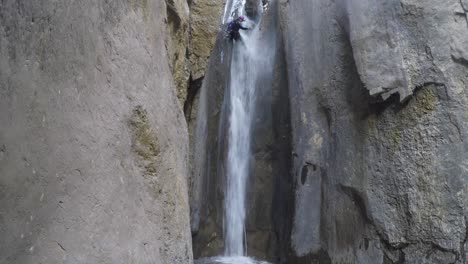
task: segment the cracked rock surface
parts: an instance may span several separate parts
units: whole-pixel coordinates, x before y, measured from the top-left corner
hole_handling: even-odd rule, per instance
[[[295,181],[295,211],[291,236],[293,255],[286,263],[308,263],[313,260],[328,263],[467,263],[466,246],[468,207],[468,70],[466,59],[468,28],[466,17],[466,1],[425,1],[407,0],[377,1],[357,0],[332,2],[319,0],[311,1],[282,1],[283,32],[286,48],[292,117],[293,152],[298,154],[292,162]],[[316,169],[309,169],[313,163]]]

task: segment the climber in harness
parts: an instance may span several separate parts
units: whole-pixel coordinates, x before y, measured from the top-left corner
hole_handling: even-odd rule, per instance
[[[229,35],[230,40],[238,40],[240,39],[240,35],[239,31],[240,29],[247,30],[250,28],[243,27],[241,24],[245,20],[243,16],[241,16],[236,19],[232,21],[228,24],[227,31],[227,32]]]

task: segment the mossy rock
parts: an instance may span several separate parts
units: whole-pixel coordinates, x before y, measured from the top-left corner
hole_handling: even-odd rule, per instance
[[[402,141],[402,133],[399,127],[395,127],[388,131],[385,136],[389,141],[391,147],[394,151],[398,149]]]
[[[160,152],[160,150],[157,139],[154,132],[151,128],[147,115],[147,112],[141,106],[137,106],[133,111],[133,113],[129,123],[133,134],[133,143],[132,148],[144,162],[143,166],[147,174],[152,175],[156,175],[156,165],[155,158],[157,158]]]
[[[438,98],[433,89],[425,89],[418,94],[415,99],[414,109],[417,113],[422,114],[430,112],[435,110],[438,100]]]

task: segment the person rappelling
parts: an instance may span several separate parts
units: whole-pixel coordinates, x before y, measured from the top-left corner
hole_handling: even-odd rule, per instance
[[[231,41],[234,40],[238,40],[240,39],[240,35],[239,31],[240,29],[244,30],[248,30],[250,28],[244,27],[243,27],[241,23],[245,21],[245,20],[244,16],[240,16],[236,19],[235,19],[229,23],[227,28],[227,32],[229,35]]]

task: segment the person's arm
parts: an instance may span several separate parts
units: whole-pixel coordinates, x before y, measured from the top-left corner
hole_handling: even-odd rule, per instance
[[[243,27],[243,26],[239,24],[240,29],[247,30],[250,28]]]

